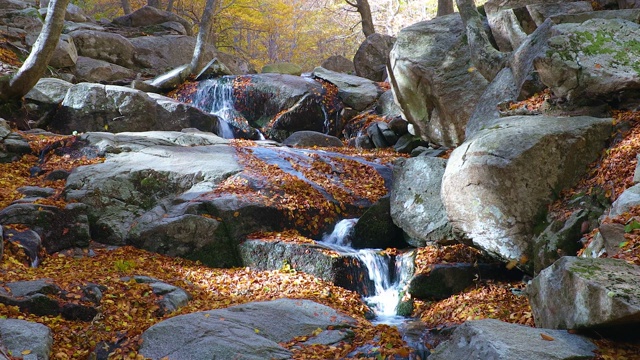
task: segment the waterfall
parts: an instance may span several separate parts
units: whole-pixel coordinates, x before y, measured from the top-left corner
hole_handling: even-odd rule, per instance
[[[370,306],[377,316],[376,322],[381,323],[395,324],[400,323],[402,318],[396,315],[396,308],[400,301],[400,292],[410,279],[413,274],[414,267],[413,260],[413,252],[407,252],[399,255],[394,258],[388,255],[381,255],[379,249],[363,249],[357,250],[352,248],[350,236],[357,219],[345,219],[338,222],[331,234],[324,236],[322,242],[327,246],[341,253],[355,256],[366,266],[369,278],[374,282],[374,294],[363,299]]]
[[[193,99],[193,105],[201,109],[217,116],[222,120],[220,123],[220,136],[229,139],[234,139],[234,134],[230,125],[237,114],[234,104],[235,103],[233,82],[234,83],[234,76],[224,76],[218,78],[206,80],[201,82],[198,90]]]

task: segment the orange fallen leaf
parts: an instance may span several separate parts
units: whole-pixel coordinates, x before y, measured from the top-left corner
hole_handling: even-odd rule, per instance
[[[540,335],[543,340],[549,341],[553,341],[556,340],[552,337],[543,333],[540,333]]]

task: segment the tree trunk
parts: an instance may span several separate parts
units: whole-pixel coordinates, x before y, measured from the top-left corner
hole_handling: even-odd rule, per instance
[[[174,2],[174,0],[169,0],[166,11],[171,12],[173,12]]]
[[[124,15],[127,15],[131,13],[132,12],[131,7],[129,0],[121,0],[121,4],[123,9]]]
[[[156,8],[161,8],[161,5],[160,0],[147,0],[147,6],[155,7]]]
[[[492,81],[501,69],[502,70],[507,64],[508,54],[503,53],[494,48],[486,34],[482,15],[479,14],[476,8],[474,0],[456,0],[459,11],[467,32],[468,44],[471,54],[471,58],[476,68],[488,81]]]
[[[38,38],[33,46],[29,55],[15,75],[3,81],[0,79],[0,99],[7,100],[15,100],[20,98],[27,94],[44,74],[48,64],[57,46],[64,24],[64,20],[67,6],[70,0],[50,0],[45,22]]]
[[[200,25],[192,60],[190,65],[192,74],[197,74],[203,67],[205,47],[206,47],[213,23],[214,11],[216,7],[216,0],[207,0],[201,19]]]
[[[453,4],[453,0],[438,0],[437,14],[436,17],[452,14],[454,11]]]
[[[356,0],[355,3],[350,0],[346,0],[347,3],[356,9],[359,14],[360,14],[363,34],[367,37],[375,32],[370,6],[367,0]]]

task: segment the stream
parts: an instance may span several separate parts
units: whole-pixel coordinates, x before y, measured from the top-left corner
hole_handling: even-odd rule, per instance
[[[402,290],[408,283],[414,271],[413,250],[393,256],[381,254],[381,249],[355,249],[351,247],[350,236],[358,219],[344,219],[337,223],[332,233],[324,236],[321,242],[326,246],[344,255],[351,255],[359,259],[366,267],[370,279],[374,284],[374,293],[370,296],[365,296],[364,300],[374,312],[376,317],[372,323],[380,323],[392,325],[401,325],[408,319],[397,315],[397,307],[400,302]]]

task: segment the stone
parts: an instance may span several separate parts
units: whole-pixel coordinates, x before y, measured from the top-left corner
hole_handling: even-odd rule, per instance
[[[534,240],[534,273],[538,273],[543,269],[549,266],[563,256],[575,256],[582,247],[580,240],[583,234],[582,230],[584,222],[587,222],[589,218],[589,212],[586,210],[578,210],[571,214],[566,221],[554,221],[538,236]]]
[[[352,247],[357,249],[366,248],[378,248],[382,249],[391,248],[402,248],[404,243],[401,229],[395,225],[390,213],[390,200],[389,196],[384,196],[373,205],[359,218],[354,227],[352,242]]]
[[[336,137],[317,132],[311,131],[299,131],[294,133],[283,141],[283,144],[289,146],[312,147],[316,146],[319,147],[343,147],[344,145],[341,140]]]
[[[640,185],[637,184],[623,191],[613,203],[608,216],[612,217],[618,216],[630,210],[634,207],[640,204]]]
[[[612,126],[611,119],[580,117],[515,116],[496,120],[453,151],[449,159],[442,181],[442,200],[448,217],[454,229],[464,234],[473,245],[505,261],[529,261],[522,267],[532,272],[533,245],[532,240],[535,226],[540,222],[547,206],[561,190],[570,186],[586,171],[588,164],[598,158],[600,152],[611,133]]]
[[[196,81],[200,81],[211,78],[216,77],[228,75],[233,75],[230,69],[216,57],[209,62],[204,67],[196,77]]]
[[[93,83],[104,82],[108,83],[113,82],[119,82],[127,79],[131,80],[137,75],[133,70],[105,61],[82,56],[79,56],[75,65],[74,73],[78,80],[81,81]]]
[[[40,104],[44,104],[57,107],[64,99],[69,88],[73,87],[72,83],[62,80],[54,78],[40,78],[37,83],[25,96],[25,100]]]
[[[401,228],[407,235],[405,239],[409,244],[415,247],[423,247],[429,244],[444,244],[452,242],[455,238],[441,199],[441,185],[446,166],[447,160],[431,157],[421,156],[397,162],[394,167],[393,183],[390,195],[390,203],[391,215],[395,224]]]
[[[420,138],[408,133],[398,138],[398,140],[393,146],[394,150],[400,153],[411,154],[413,150],[419,147],[429,145],[425,141]]]
[[[193,35],[191,28],[191,24],[186,20],[176,14],[153,7],[149,6],[143,6],[143,7],[127,15],[118,17],[112,20],[113,24],[130,27],[144,27],[162,24],[168,22],[178,22],[183,26],[189,36]]]
[[[356,73],[358,76],[379,82],[383,81],[387,78],[386,69],[386,65],[389,59],[389,53],[397,38],[387,35],[378,33],[374,33],[367,37],[357,50],[353,61]]]
[[[334,55],[324,60],[320,66],[325,69],[336,72],[353,75],[355,74],[355,69],[353,61],[350,60],[340,55]]]
[[[268,73],[285,74],[299,76],[302,74],[302,68],[296,64],[290,63],[274,63],[272,64],[267,64],[262,67],[261,73]]]
[[[585,248],[582,254],[583,257],[598,258],[607,253],[607,257],[612,257],[620,252],[620,244],[626,241],[624,234],[625,234],[624,225],[615,223],[610,224],[604,224],[600,225],[599,230],[591,242]]]
[[[53,349],[53,338],[51,330],[46,326],[39,323],[16,319],[0,319],[0,334],[1,344],[9,351],[13,354],[21,354],[28,351],[28,355],[24,356],[24,360],[49,360],[49,355]]]
[[[366,133],[373,143],[376,148],[385,148],[393,145],[388,142],[387,138],[383,132],[384,130],[388,130],[388,126],[384,122],[378,121],[369,125],[366,129]]]
[[[318,329],[325,330],[330,326],[341,328],[355,326],[355,320],[345,316],[326,306],[307,300],[281,299],[267,302],[254,302],[222,309],[176,316],[152,326],[143,333],[139,353],[145,357],[157,359],[168,356],[189,360],[220,358],[228,359],[243,353],[243,358],[248,360],[275,359],[287,359],[291,357],[291,353],[277,343],[286,342],[298,336],[310,336]]]
[[[637,280],[640,276],[640,267],[628,264],[623,260],[603,258],[593,259],[564,256],[534,278],[527,288],[528,295],[536,325],[540,327],[558,329],[593,329],[603,334],[610,332],[624,332],[624,328],[637,327],[640,317],[640,292],[637,286]]]
[[[312,71],[312,76],[329,82],[338,87],[338,96],[344,104],[358,111],[362,111],[369,107],[379,98],[383,91],[375,82],[361,77],[340,73],[325,69],[321,67],[317,67]]]
[[[458,13],[411,25],[401,30],[390,54],[390,81],[396,99],[401,108],[405,118],[414,126],[415,134],[432,143],[443,146],[456,146],[462,143],[465,137],[465,127],[475,107],[488,84],[487,80],[476,71],[469,71],[473,66],[465,39],[466,33],[461,19]]]
[[[434,349],[429,357],[430,360],[471,359],[501,360],[516,359],[541,360],[564,360],[593,359],[597,348],[591,341],[586,338],[561,330],[539,329],[526,326],[508,323],[493,319],[486,319],[482,320],[467,321],[454,330],[450,339],[440,344]]]
[[[540,26],[546,19],[560,15],[567,15],[593,12],[593,7],[591,1],[574,1],[570,2],[560,2],[553,4],[531,4],[526,6],[528,12],[536,25]]]
[[[55,68],[65,68],[72,67],[76,64],[78,57],[78,53],[72,38],[68,35],[62,34],[51,59],[49,65]]]
[[[258,271],[279,270],[287,263],[294,271],[301,271],[349,290],[363,293],[373,288],[373,281],[368,281],[368,274],[365,265],[356,257],[352,254],[341,254],[334,256],[325,249],[320,243],[313,245],[304,243],[298,244],[279,240],[271,241],[258,239],[248,239],[238,246],[242,260],[242,265]],[[367,279],[362,281],[356,279]]]
[[[428,300],[442,300],[450,297],[463,291],[467,288],[477,283],[478,279],[504,279],[515,280],[521,273],[516,271],[510,272],[504,269],[504,265],[500,264],[487,264],[481,263],[477,264],[459,263],[444,263],[429,265],[426,271],[421,273],[415,274],[411,279],[408,285],[408,291],[412,298]]]
[[[161,36],[142,36],[130,39],[130,41],[135,53],[134,57],[136,65],[143,68],[150,74],[156,76],[163,74],[185,64],[189,64],[196,44],[196,40],[193,36],[177,35],[163,35]],[[210,45],[205,47],[203,56],[206,61],[217,57],[233,71],[232,63],[216,51],[215,47]],[[170,48],[173,51],[165,51]]]
[[[119,65],[126,68],[132,68],[134,65],[134,57],[136,50],[130,41],[126,38],[119,34],[92,30],[76,30],[67,34],[72,37],[76,47],[79,56],[100,60]]]
[[[39,280],[25,281],[18,281],[4,284],[9,290],[12,296],[17,297],[23,297],[36,294],[50,294],[54,295],[60,293],[60,288],[54,283],[52,279],[37,279]]]
[[[40,261],[38,255],[42,249],[42,240],[39,234],[32,230],[28,229],[21,230],[7,229],[5,233],[6,240],[15,243],[17,243],[28,258],[32,267],[36,267]]]
[[[493,38],[498,46],[499,50],[504,52],[508,52],[518,48],[528,35],[522,27],[514,9],[502,9],[497,6],[497,1],[488,1],[485,5],[485,11],[487,15],[487,20],[489,24]]]
[[[640,25],[629,21],[618,19],[591,19],[580,24],[572,23],[555,25],[552,29],[552,37],[547,41],[548,50],[535,60],[535,67],[542,82],[550,88],[554,95],[565,98],[571,103],[578,105],[592,103],[596,100],[624,102],[633,100],[633,93],[640,85],[640,75],[633,60],[640,56],[640,47],[636,46],[636,40],[640,35]]]

